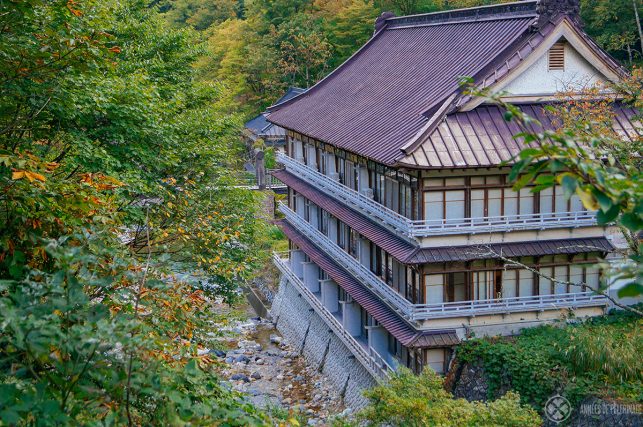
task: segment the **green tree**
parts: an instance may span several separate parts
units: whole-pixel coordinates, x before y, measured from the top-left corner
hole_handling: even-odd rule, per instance
[[[30,1],[0,4],[0,20],[3,30],[0,68],[0,215],[4,224],[0,231],[0,424],[16,425],[139,424],[226,423],[232,425],[262,424],[266,419],[221,385],[211,371],[212,360],[197,351],[212,345],[209,304],[216,295],[232,300],[238,295],[237,284],[250,274],[257,256],[252,244],[256,230],[253,196],[226,189],[239,119],[219,111],[222,87],[196,83],[192,63],[201,52],[191,30],[165,30],[161,18],[142,1]]]

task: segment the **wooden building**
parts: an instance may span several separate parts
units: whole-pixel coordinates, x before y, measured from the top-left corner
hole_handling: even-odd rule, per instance
[[[286,218],[279,223],[292,244],[289,254],[274,258],[288,284],[319,299],[319,316],[342,323],[343,339],[359,361],[383,375],[400,364],[418,371],[427,366],[444,373],[453,346],[470,336],[515,334],[524,328],[556,320],[570,312],[581,318],[604,313],[608,300],[571,282],[597,287],[601,273],[593,263],[613,251],[619,235],[596,224],[594,212],[587,212],[576,196],[566,200],[559,186],[534,194],[527,188],[515,193],[508,182],[509,168],[501,165],[525,148],[516,138],[517,126],[504,120],[502,108],[464,93],[459,83],[461,76],[470,76],[477,86],[503,92],[505,99],[517,104],[549,129],[556,125],[543,105],[554,100],[562,88],[620,80],[627,72],[584,33],[578,15],[578,0],[528,1],[404,17],[385,14],[377,20],[373,37],[346,62],[306,92],[270,108],[266,119],[286,130],[286,152],[277,158],[284,168],[273,174],[289,187],[289,198],[280,208]],[[614,128],[626,141],[639,136],[640,128],[630,107],[616,102]],[[528,268],[512,265],[505,260],[515,260]]]

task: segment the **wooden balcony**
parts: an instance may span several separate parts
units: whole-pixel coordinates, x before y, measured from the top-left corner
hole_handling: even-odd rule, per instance
[[[507,298],[426,304],[414,304],[401,295],[352,256],[345,251],[305,220],[282,203],[279,208],[286,218],[300,233],[304,235],[316,246],[322,250],[363,285],[395,311],[403,318],[409,321],[420,321],[443,318],[448,318],[489,314],[501,314],[515,312],[573,309],[582,307],[603,306],[607,304],[607,299],[590,291],[584,292],[549,295],[529,296]]]
[[[518,230],[537,230],[557,228],[571,228],[592,226],[596,224],[595,213],[586,211],[574,212],[563,212],[528,214],[512,215],[493,217],[468,218],[437,220],[411,220],[379,203],[366,195],[354,190],[323,174],[279,152],[277,158],[288,171],[339,201],[363,214],[404,238],[410,240],[430,236],[503,232]]]

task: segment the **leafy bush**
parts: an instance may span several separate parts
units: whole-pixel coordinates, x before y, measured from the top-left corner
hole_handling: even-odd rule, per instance
[[[643,351],[642,319],[634,314],[619,312],[604,317],[591,319],[583,323],[562,327],[547,325],[524,330],[521,336],[507,340],[490,338],[473,340],[463,343],[458,349],[457,356],[461,363],[481,363],[489,383],[489,397],[493,398],[499,390],[510,388],[520,393],[521,401],[540,410],[551,394],[563,393],[574,405],[588,395],[594,395],[637,400],[641,400],[642,376],[643,368],[640,357]]]
[[[469,402],[463,399],[456,399],[443,388],[443,379],[430,369],[425,369],[422,374],[416,375],[404,368],[400,372],[391,378],[389,382],[369,390],[364,394],[369,400],[368,406],[358,414],[358,422],[364,422],[368,425],[407,426],[427,426],[431,425],[450,426],[479,426],[484,425],[507,426],[539,426],[542,420],[532,408],[521,406],[518,394],[511,392],[499,399],[489,403]]]

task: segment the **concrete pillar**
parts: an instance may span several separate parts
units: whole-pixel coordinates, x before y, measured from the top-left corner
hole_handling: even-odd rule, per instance
[[[305,259],[305,255],[303,251],[299,250],[291,250],[290,257],[290,266],[293,271],[298,278],[303,279],[303,263]]]
[[[315,263],[311,262],[303,262],[303,280],[304,284],[311,292],[316,293],[320,291],[319,280],[319,267]]]
[[[366,238],[359,236],[359,260],[361,264],[370,269],[370,242]]]
[[[391,357],[388,350],[388,334],[386,330],[381,326],[367,326],[368,332],[368,346],[378,353],[383,359],[389,363],[391,362]]]
[[[329,279],[320,281],[321,299],[323,305],[329,312],[334,313],[339,310],[339,288],[337,284],[333,280]]]
[[[361,335],[361,313],[360,308],[358,304],[354,302],[342,302],[343,310],[343,314],[342,321],[344,329],[352,336],[357,337]]]
[[[304,218],[305,208],[305,200],[303,196],[299,194],[298,193],[295,197],[296,201],[296,214],[301,217]]]
[[[329,238],[333,243],[337,244],[338,228],[338,221],[336,218],[332,217],[330,219],[329,217],[328,228],[328,234]]]
[[[319,224],[319,209],[317,205],[311,203],[309,207],[309,222],[314,228],[318,230],[320,229]]]

